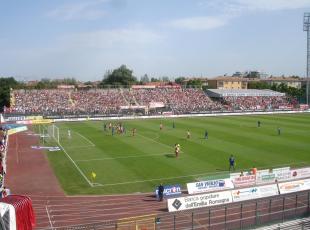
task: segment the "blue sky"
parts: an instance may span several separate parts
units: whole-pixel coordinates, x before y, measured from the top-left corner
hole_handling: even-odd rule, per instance
[[[39,79],[43,77],[53,78],[72,77],[82,80],[100,80],[106,71],[125,64],[134,71],[134,75],[139,77],[146,73],[151,77],[168,76],[172,78],[180,76],[198,76],[213,77],[225,74],[231,74],[236,71],[259,70],[275,75],[305,75],[306,57],[306,35],[302,27],[303,12],[310,11],[310,0],[51,0],[23,1],[13,0],[7,1],[1,0],[0,8],[0,76],[14,76],[21,80]]]

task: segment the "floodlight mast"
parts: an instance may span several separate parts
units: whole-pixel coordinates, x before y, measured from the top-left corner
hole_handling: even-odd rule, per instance
[[[310,72],[309,74],[310,68],[310,14],[309,12],[305,12],[307,13],[304,13],[303,28],[303,30],[307,32],[307,61],[306,84],[306,102],[309,106],[309,78]]]

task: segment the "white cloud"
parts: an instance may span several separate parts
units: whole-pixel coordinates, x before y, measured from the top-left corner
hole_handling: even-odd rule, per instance
[[[208,10],[218,13],[218,16],[211,16],[189,17],[176,19],[167,24],[176,28],[192,30],[208,30],[213,29],[224,26],[230,22],[233,18],[239,17],[245,14],[258,11],[272,11],[289,10],[300,9],[310,7],[310,0],[211,0],[200,0],[197,5],[200,9],[202,7]]]
[[[96,0],[92,1],[78,2],[74,4],[59,6],[61,7],[52,10],[47,13],[47,16],[58,20],[64,20],[66,21],[79,19],[94,20],[103,17],[106,13],[106,12],[98,6],[101,6],[99,5],[109,0]]]
[[[208,16],[204,17],[192,17],[177,19],[170,22],[169,25],[170,25],[176,28],[186,29],[193,30],[207,30],[212,29],[223,26],[227,23],[227,19],[224,17],[215,17]]]
[[[71,46],[91,48],[111,48],[117,46],[132,46],[147,45],[152,43],[156,43],[162,40],[164,38],[160,35],[150,30],[138,28],[126,28],[123,29],[99,30],[81,33],[66,35],[61,40],[65,43]]]
[[[310,1],[308,0],[233,0],[232,3],[234,3],[242,9],[245,10],[249,10],[253,11],[257,10],[261,11],[265,11],[286,10],[291,10],[305,8],[310,7]]]
[[[215,0],[211,1],[207,0],[202,0],[198,2],[198,7],[204,7],[207,9],[213,9],[219,12],[224,13],[222,12],[229,13],[237,13],[242,14],[247,12],[260,11],[268,11],[289,10],[300,9],[310,7],[310,0]]]

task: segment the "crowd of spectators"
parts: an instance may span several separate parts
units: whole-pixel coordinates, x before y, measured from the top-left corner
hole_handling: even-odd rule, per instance
[[[145,89],[133,90],[132,93],[138,104],[143,105],[147,105],[153,102],[161,102],[165,104],[165,106],[170,108],[174,114],[181,114],[195,112],[205,112],[213,110],[218,110],[222,109],[222,105],[220,103],[212,101],[201,89],[189,89],[167,88],[157,88],[155,89]]]
[[[8,190],[4,187],[3,182],[4,182],[5,170],[5,159],[7,144],[7,138],[8,134],[6,129],[5,131],[0,125],[0,196],[2,197],[6,197],[4,196],[8,195]]]
[[[294,108],[297,104],[297,100],[285,97],[286,96],[239,96],[237,97],[223,97],[222,100],[223,104],[227,110],[255,110],[286,109],[290,109]]]
[[[149,109],[153,109],[149,106],[153,103],[163,105],[165,111],[169,111],[173,114],[200,113],[206,112],[219,111],[248,110],[257,110],[278,109],[293,108],[297,104],[297,100],[290,100],[283,96],[250,96],[224,97],[220,100],[212,100],[203,90],[199,89],[163,88],[154,88],[150,89],[107,89],[85,90],[21,90],[13,91],[14,102],[9,111],[15,114],[31,114],[54,115],[65,115],[96,114],[110,115],[121,114],[125,107],[130,108],[130,106],[137,106]]]
[[[13,91],[14,95],[14,105],[12,108],[12,112],[16,113],[25,114],[34,114],[57,113],[61,114],[65,113],[70,112],[71,108],[70,100],[69,99],[70,91],[64,90],[32,90],[28,91],[24,90]]]

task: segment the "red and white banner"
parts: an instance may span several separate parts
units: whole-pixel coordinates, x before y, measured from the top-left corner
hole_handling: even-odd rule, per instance
[[[238,175],[232,174],[231,173],[230,177],[235,187],[244,187],[251,186],[255,185],[256,180],[256,176],[254,175],[250,175],[252,174],[248,175],[240,176],[240,172]]]
[[[9,195],[1,200],[0,205],[0,212],[2,219],[4,219],[7,225],[5,229],[16,230],[16,229],[21,230],[25,229],[30,230],[35,228],[35,217],[32,205],[31,199],[25,196],[15,195]]]

